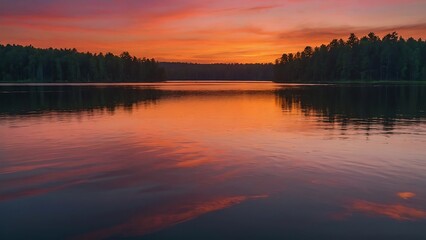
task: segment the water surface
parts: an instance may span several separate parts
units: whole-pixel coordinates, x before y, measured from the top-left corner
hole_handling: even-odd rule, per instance
[[[254,239],[426,239],[426,85],[291,85],[267,83],[183,83],[173,82],[156,84],[1,85],[0,91],[0,239]]]

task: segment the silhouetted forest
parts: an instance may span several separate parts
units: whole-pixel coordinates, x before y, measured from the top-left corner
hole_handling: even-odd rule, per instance
[[[41,49],[30,46],[10,45],[0,45],[0,81],[12,82],[17,81],[46,82],[135,82],[158,81],[164,79],[164,71],[154,59],[138,58],[132,56],[127,52],[123,52],[119,57],[111,53],[103,54],[81,53],[74,49]]]
[[[34,82],[138,82],[159,81],[167,79],[172,80],[275,80],[279,82],[327,82],[360,81],[426,81],[426,41],[410,38],[406,40],[395,32],[380,38],[373,33],[359,39],[355,34],[351,34],[347,40],[335,39],[328,44],[313,48],[309,46],[305,48],[303,52],[284,54],[274,64],[205,64],[183,63],[158,63],[153,59],[137,58],[124,51],[119,57],[111,53],[103,54],[81,53],[74,49],[41,49],[30,46],[8,45],[0,45],[0,81],[7,82],[23,81]]]
[[[164,68],[166,72],[167,79],[172,80],[274,80],[273,68],[273,64],[206,64],[184,63],[168,63],[164,62],[159,64]]]
[[[314,48],[308,46],[301,52],[294,54],[283,54],[281,58],[277,59],[274,69],[276,80],[282,82],[323,82],[346,81],[376,81],[380,80],[405,81],[426,81],[426,42],[420,39],[416,40],[412,38],[406,39],[400,37],[394,32],[381,38],[372,33],[359,39],[355,34],[351,34],[346,41],[334,39],[329,44]]]

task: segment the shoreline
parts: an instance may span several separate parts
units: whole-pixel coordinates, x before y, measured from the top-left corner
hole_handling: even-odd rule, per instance
[[[296,85],[371,85],[384,84],[395,85],[399,84],[406,85],[421,85],[426,84],[426,81],[353,81],[331,82],[279,82],[268,80],[263,81],[259,80],[165,80],[167,81],[149,82],[34,82],[26,81],[4,82],[0,82],[0,86],[26,85],[31,86],[39,86],[48,85],[52,86],[59,85],[104,85],[117,85],[121,86],[132,85],[145,85],[168,84],[183,84],[187,83],[208,84],[213,84],[217,83],[221,84],[244,83],[250,84],[251,83],[271,83],[275,84]]]

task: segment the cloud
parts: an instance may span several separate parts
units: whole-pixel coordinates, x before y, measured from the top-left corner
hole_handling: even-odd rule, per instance
[[[314,46],[328,43],[334,38],[346,38],[351,31],[361,35],[374,31],[380,35],[397,30],[404,37],[426,38],[426,20],[422,14],[426,8],[426,3],[417,0],[405,1],[394,0],[390,1],[370,1],[360,0],[349,3],[335,0],[320,1],[316,0],[268,0],[262,1],[258,0],[212,1],[188,0],[177,1],[167,0],[127,0],[123,1],[111,0],[72,1],[56,0],[14,1],[10,0],[0,0],[0,30],[3,34],[0,38],[0,43],[30,44],[41,47],[76,48],[83,51],[110,51],[116,53],[127,50],[141,57],[152,57],[163,60],[202,62],[271,62],[284,52],[296,52],[308,45]]]
[[[344,26],[331,27],[317,28],[309,28],[297,29],[280,33],[278,36],[281,39],[304,38],[319,39],[325,39],[339,38],[343,36],[347,36],[351,33],[356,33],[359,35],[364,35],[374,31],[377,35],[390,33],[396,31],[401,33],[410,32],[417,32],[421,34],[421,35],[425,35],[426,31],[426,23],[419,23],[417,24],[413,24],[390,26],[364,27]]]

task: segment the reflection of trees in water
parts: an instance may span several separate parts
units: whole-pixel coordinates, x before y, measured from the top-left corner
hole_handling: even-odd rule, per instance
[[[294,109],[299,110],[307,116],[319,117],[321,121],[331,126],[336,123],[343,129],[347,127],[358,127],[367,130],[374,125],[381,125],[385,131],[392,130],[395,124],[412,124],[426,119],[426,85],[420,86],[409,85],[403,86],[393,85],[381,86],[343,85],[317,86],[290,86],[275,91],[275,96],[279,104],[285,112]],[[0,90],[0,115],[25,115],[37,113],[56,112],[80,112],[103,111],[114,112],[118,107],[130,111],[136,106],[155,104],[162,99],[176,99],[182,97],[208,97],[221,98],[240,95],[263,96],[273,94],[270,90],[235,90],[230,91],[212,90],[208,91],[198,90],[169,90],[130,86],[2,86]]]
[[[400,86],[396,85],[378,86],[363,86],[359,85],[349,86],[340,86],[335,85],[331,86],[309,86],[286,88],[276,91],[276,96],[279,103],[284,111],[288,111],[295,108],[300,110],[307,116],[319,116],[323,122],[340,124],[343,129],[348,125],[355,126],[361,126],[365,129],[372,125],[377,124],[382,124],[385,130],[392,130],[395,123],[405,123],[409,124],[418,122],[426,118],[426,86]]]
[[[36,113],[42,113],[55,111],[74,112],[101,110],[106,110],[113,113],[117,107],[122,107],[127,110],[131,110],[137,104],[155,104],[159,99],[162,94],[160,90],[126,87],[120,86],[116,87],[112,86],[103,87],[83,86],[18,86],[20,87],[13,86],[9,87],[2,87],[0,97],[0,114],[11,115],[22,115]]]
[[[176,90],[172,89],[168,90],[161,90],[154,87],[120,86],[59,86],[4,86],[0,88],[0,115],[20,115],[37,114],[51,112],[88,112],[97,110],[102,111],[114,112],[118,107],[130,111],[141,104],[146,105],[155,104],[162,99],[167,99],[193,96],[198,97],[215,97],[219,98],[246,94],[252,96],[270,94],[274,94],[269,90]]]

